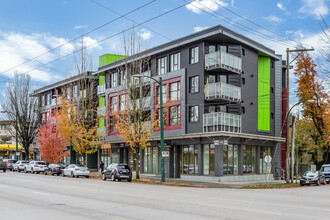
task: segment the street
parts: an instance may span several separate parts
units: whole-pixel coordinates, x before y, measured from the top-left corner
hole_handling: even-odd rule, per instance
[[[29,174],[8,172],[4,173],[0,172],[0,219],[6,220],[19,219],[137,219],[260,219],[328,219],[330,215],[330,184],[324,186],[281,189],[233,189],[211,188],[199,188],[164,186],[122,182],[115,182],[93,179],[61,177],[39,174]]]

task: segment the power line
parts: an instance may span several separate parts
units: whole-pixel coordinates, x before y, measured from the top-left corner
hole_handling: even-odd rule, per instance
[[[89,34],[106,26],[118,20],[127,15],[137,11],[156,1],[157,0],[153,0],[149,2],[130,11],[112,20],[101,25],[91,30],[86,33],[74,38],[69,41],[51,49],[41,54],[26,61],[20,64],[6,70],[1,73],[2,74],[3,74],[18,67],[30,62],[39,58],[51,52],[68,44],[83,37],[84,36]]]

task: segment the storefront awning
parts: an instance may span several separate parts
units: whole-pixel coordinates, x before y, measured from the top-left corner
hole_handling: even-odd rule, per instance
[[[0,150],[3,151],[16,151],[16,144],[0,144]],[[22,151],[23,149],[21,145],[18,145],[18,151]]]

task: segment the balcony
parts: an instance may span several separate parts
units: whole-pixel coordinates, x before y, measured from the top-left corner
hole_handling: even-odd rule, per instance
[[[209,113],[203,114],[203,132],[218,132],[218,131],[222,132],[226,132],[241,133],[241,115],[232,114],[223,112],[216,112],[212,113]]]
[[[100,97],[101,96],[105,94],[105,84],[101,84],[103,85],[98,85],[97,93]]]
[[[101,106],[103,107],[98,107],[97,113],[98,117],[101,117],[105,115],[107,110],[106,107],[107,106]]]
[[[208,100],[222,99],[230,101],[240,102],[241,100],[241,88],[236,86],[231,85],[226,83],[220,82],[216,82],[218,83],[214,83],[206,84],[204,90],[205,95],[205,99]]]
[[[106,136],[106,129],[107,131],[106,127],[99,127],[97,130],[97,136],[103,137],[101,136]]]
[[[231,54],[221,51],[217,51],[205,55],[205,69],[207,70],[211,70],[215,71],[216,70],[232,72],[241,74],[242,70],[242,60],[241,58]]]

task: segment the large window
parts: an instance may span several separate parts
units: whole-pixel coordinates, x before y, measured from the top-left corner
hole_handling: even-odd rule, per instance
[[[113,96],[115,97],[111,97],[110,100],[111,107],[111,111],[117,112],[118,110],[118,103],[117,96]]]
[[[198,63],[199,61],[199,48],[198,46],[196,47],[190,48],[190,64]]]
[[[180,125],[180,106],[171,106],[170,109],[170,126],[176,125]]]
[[[199,106],[197,105],[195,106],[190,106],[189,109],[189,121],[192,122],[198,122],[198,108]]]
[[[126,108],[127,104],[126,95],[124,94],[125,95],[120,95],[120,111],[124,111]]]
[[[148,147],[144,149],[144,173],[158,173],[158,161],[159,155],[158,157],[159,152],[158,147]]]
[[[238,146],[236,145],[226,145],[228,146],[224,146],[223,155],[223,173],[224,175],[231,174],[238,174]]]
[[[171,101],[175,101],[180,100],[180,82],[174,82],[176,83],[171,83],[170,86],[170,99]]]
[[[167,96],[167,92],[166,85],[162,85],[163,102],[164,103],[166,103],[167,99],[166,100]],[[157,87],[157,104],[160,104],[160,89],[161,88]]]
[[[215,163],[215,151],[214,144],[204,144],[203,147],[203,174],[206,175],[214,175]]]
[[[176,54],[171,54],[170,57],[170,71],[175,71],[180,69],[180,53],[174,53]]]
[[[182,167],[181,169],[183,174],[198,174],[198,147],[193,145],[188,145],[190,146],[183,146],[182,157]]]
[[[195,93],[199,91],[199,76],[193,76],[195,77],[190,77],[189,80],[189,92],[191,93]]]
[[[260,155],[259,159],[260,163],[260,173],[268,173],[270,168],[270,164],[267,164],[264,159],[267,156],[271,156],[271,148],[269,147],[260,147]]]
[[[256,146],[243,146],[243,157],[244,155],[243,162],[243,173],[247,174],[248,173],[256,173],[256,153]]]
[[[111,116],[109,122],[110,120],[110,124],[109,128],[110,126],[110,131],[111,133],[116,132],[117,132],[116,125],[116,120],[115,116]]]
[[[110,88],[114,88],[114,87],[118,86],[118,84],[117,73],[111,73],[110,78],[111,82],[110,80]]]
[[[166,57],[162,57],[164,58],[159,58],[157,61],[157,71],[158,75],[161,75],[166,73],[167,72],[166,69],[167,64],[166,59]]]

